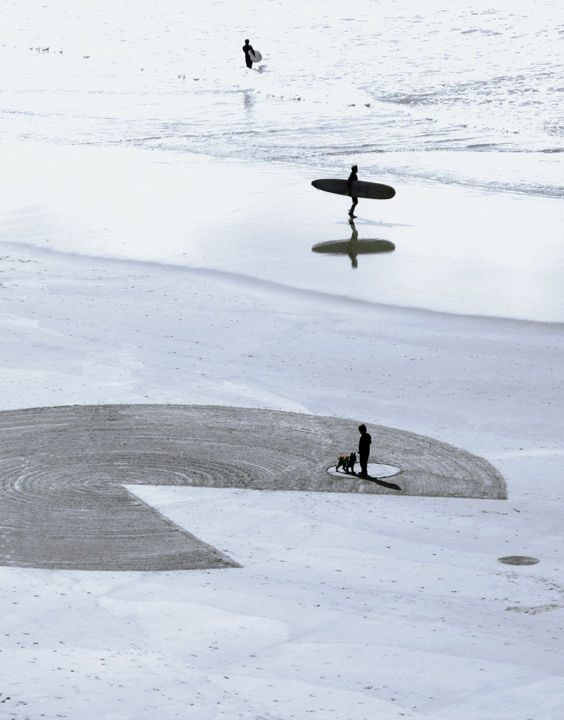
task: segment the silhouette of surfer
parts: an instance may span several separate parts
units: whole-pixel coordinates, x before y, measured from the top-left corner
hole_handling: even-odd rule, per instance
[[[359,461],[361,469],[359,475],[362,478],[368,478],[367,464],[370,452],[371,438],[370,434],[367,431],[366,425],[361,424],[358,428],[361,435],[358,448],[359,454]]]
[[[353,182],[358,181],[358,174],[357,176],[358,168],[357,164],[351,167],[351,172],[347,181],[348,189],[350,195],[352,187]],[[349,214],[350,218],[355,218],[354,211],[358,203],[358,198],[351,195],[353,202],[348,214]]]
[[[250,54],[255,52],[252,46],[249,42],[249,39],[245,39],[245,43],[242,49],[245,55],[245,60],[247,68],[251,69],[252,67],[253,61]]]

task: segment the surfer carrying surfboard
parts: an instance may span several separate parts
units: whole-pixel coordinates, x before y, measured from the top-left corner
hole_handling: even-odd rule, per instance
[[[252,46],[249,42],[249,39],[245,39],[245,43],[242,49],[245,55],[245,60],[247,68],[251,69],[253,61],[251,55],[251,53],[254,57],[255,52]]]
[[[358,174],[357,176],[358,168],[357,164],[351,167],[351,172],[347,181],[348,191],[352,198],[352,205],[348,213],[351,219],[357,217],[354,215],[354,211],[358,203],[358,197],[352,195],[352,186],[353,182],[358,181]]]

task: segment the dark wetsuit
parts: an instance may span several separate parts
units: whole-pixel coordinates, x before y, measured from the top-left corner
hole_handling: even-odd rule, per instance
[[[350,175],[347,181],[348,185],[349,193],[350,193],[353,181],[357,181],[358,179],[357,172],[353,170]],[[351,196],[353,201],[352,205],[349,211],[349,216],[353,217],[355,208],[358,203],[358,198],[354,196]]]
[[[359,461],[361,469],[360,475],[366,477],[368,474],[367,469],[367,465],[370,452],[371,438],[370,434],[368,432],[365,432],[360,435],[358,450],[359,452]]]
[[[242,48],[245,55],[245,59],[246,65],[248,68],[252,68],[252,64],[253,62],[250,55],[251,51],[254,55],[254,50],[252,46],[248,43],[246,43]]]

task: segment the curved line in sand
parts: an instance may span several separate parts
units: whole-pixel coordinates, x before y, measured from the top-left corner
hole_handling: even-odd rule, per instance
[[[347,447],[358,440],[357,421],[286,412],[215,406],[126,405],[122,406],[71,406],[0,412],[0,564],[23,567],[98,570],[167,570],[236,567],[237,563],[179,527],[133,495],[123,486],[140,484],[254,488],[268,490],[397,494],[392,488],[354,478],[328,475],[327,469]],[[421,435],[382,426],[369,426],[373,439],[371,459],[401,468],[401,494],[500,499],[507,497],[503,478],[487,460]]]

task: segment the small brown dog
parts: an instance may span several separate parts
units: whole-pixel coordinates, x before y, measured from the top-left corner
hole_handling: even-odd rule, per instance
[[[343,455],[339,457],[336,467],[337,472],[341,466],[346,473],[355,474],[354,470],[354,466],[356,462],[357,457],[355,452],[352,452],[348,455]]]

